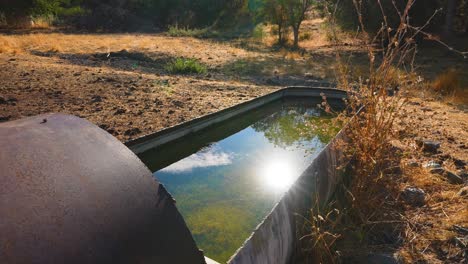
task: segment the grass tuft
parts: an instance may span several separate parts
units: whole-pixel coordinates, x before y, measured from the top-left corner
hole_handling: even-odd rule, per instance
[[[170,26],[168,30],[167,34],[172,37],[186,37],[205,38],[214,37],[218,34],[214,31],[212,31],[208,28],[196,29],[185,28],[181,27],[177,26]]]
[[[168,63],[165,68],[169,73],[176,74],[202,74],[207,72],[207,70],[206,66],[201,63],[197,60],[192,58],[178,58]]]
[[[460,72],[457,71],[453,69],[449,69],[436,77],[436,79],[432,82],[430,86],[434,91],[443,95],[447,95],[452,94],[457,90],[460,89]]]

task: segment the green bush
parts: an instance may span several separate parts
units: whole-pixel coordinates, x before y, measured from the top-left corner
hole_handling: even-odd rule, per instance
[[[175,74],[202,74],[207,72],[207,67],[195,59],[189,58],[178,58],[168,63],[165,68],[168,72]]]
[[[176,26],[169,26],[169,28],[167,34],[172,37],[192,37],[203,38],[214,37],[216,34],[216,32],[211,32],[208,28],[196,29],[185,28]]]

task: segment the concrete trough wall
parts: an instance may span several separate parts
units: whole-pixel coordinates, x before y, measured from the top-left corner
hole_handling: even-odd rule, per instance
[[[197,118],[181,124],[126,142],[125,145],[131,149],[135,154],[139,154],[151,149],[171,142],[181,138],[189,134],[194,133],[239,115],[244,114],[253,109],[260,107],[277,100],[287,97],[321,97],[321,93],[332,99],[342,99],[346,97],[346,93],[341,90],[326,88],[292,87],[288,87],[275,92],[234,106],[199,118]]]
[[[339,163],[341,153],[334,146],[338,140],[342,138],[342,133],[339,133],[335,138],[316,158],[313,162],[298,179],[264,220],[229,261],[230,264],[267,263],[276,263],[280,264],[295,263],[302,263],[297,261],[306,258],[298,243],[302,235],[301,229],[304,223],[303,217],[306,217],[308,212],[316,203],[322,204],[330,199],[334,192],[340,176],[336,169]]]
[[[326,146],[313,162],[284,196],[271,212],[257,228],[230,260],[230,264],[265,263],[273,263],[286,264],[302,257],[297,245],[299,239],[298,226],[302,224],[297,215],[305,215],[316,201],[323,202],[328,200],[334,192],[338,178],[336,167],[341,154],[333,147],[337,140],[342,137],[341,131],[330,144]],[[192,133],[205,129],[236,116],[280,99],[290,97],[320,97],[324,96],[328,99],[346,99],[346,92],[337,89],[300,87],[289,87],[265,96],[257,98],[218,112],[143,137],[126,143],[129,148],[137,154],[170,142]]]

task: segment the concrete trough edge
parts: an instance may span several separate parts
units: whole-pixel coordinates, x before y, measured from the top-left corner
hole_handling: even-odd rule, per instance
[[[251,110],[280,99],[287,97],[320,97],[324,94],[327,98],[336,99],[342,99],[346,97],[346,92],[342,90],[331,88],[315,87],[296,86],[292,87],[287,87],[266,95],[250,100],[214,113],[210,114],[164,129],[160,131],[143,136],[123,143],[136,154],[140,154],[150,149],[169,143],[187,135],[201,130],[227,120],[231,118],[245,113]]]

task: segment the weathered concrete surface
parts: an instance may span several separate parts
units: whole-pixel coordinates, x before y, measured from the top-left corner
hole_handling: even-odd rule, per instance
[[[259,226],[245,243],[228,262],[233,264],[260,263],[289,263],[294,259],[299,259],[301,253],[296,244],[300,237],[297,227],[303,223],[302,218],[296,214],[304,215],[318,201],[325,201],[333,194],[338,177],[336,169],[340,153],[333,147],[333,143],[342,137],[340,133],[318,156]],[[182,137],[209,127],[277,100],[293,97],[305,98],[309,97],[320,98],[324,96],[328,99],[334,99],[333,103],[342,105],[344,99],[347,95],[345,91],[329,88],[293,87],[288,87],[267,95],[254,99],[232,107],[143,137],[126,143],[131,150],[138,154],[161,145],[169,143]]]
[[[334,147],[337,141],[342,138],[341,132],[318,156],[283,197],[261,224],[257,228],[251,236],[235,254],[228,263],[232,264],[267,263],[271,264],[280,263],[294,263],[295,260],[304,258],[303,253],[297,243],[301,237],[300,229],[304,222],[303,218],[312,207],[317,203],[322,203],[326,201],[333,195],[335,188],[340,176],[336,168],[339,163],[341,152]]]
[[[199,263],[205,263],[203,255],[197,248],[183,219],[177,210],[172,199],[162,186],[152,177],[151,173],[134,154],[115,138],[106,132],[84,120],[73,116],[50,114],[0,124],[0,263],[30,264],[35,263]]]
[[[155,148],[161,145],[166,144],[190,134],[217,124],[239,115],[246,113],[251,110],[265,105],[274,101],[289,97],[320,97],[325,94],[330,99],[341,99],[346,98],[346,92],[337,89],[327,88],[295,87],[288,87],[264,96],[253,99],[223,110],[195,119],[189,121],[142,137],[126,142],[125,145],[131,149],[135,154],[139,154],[151,149]]]

